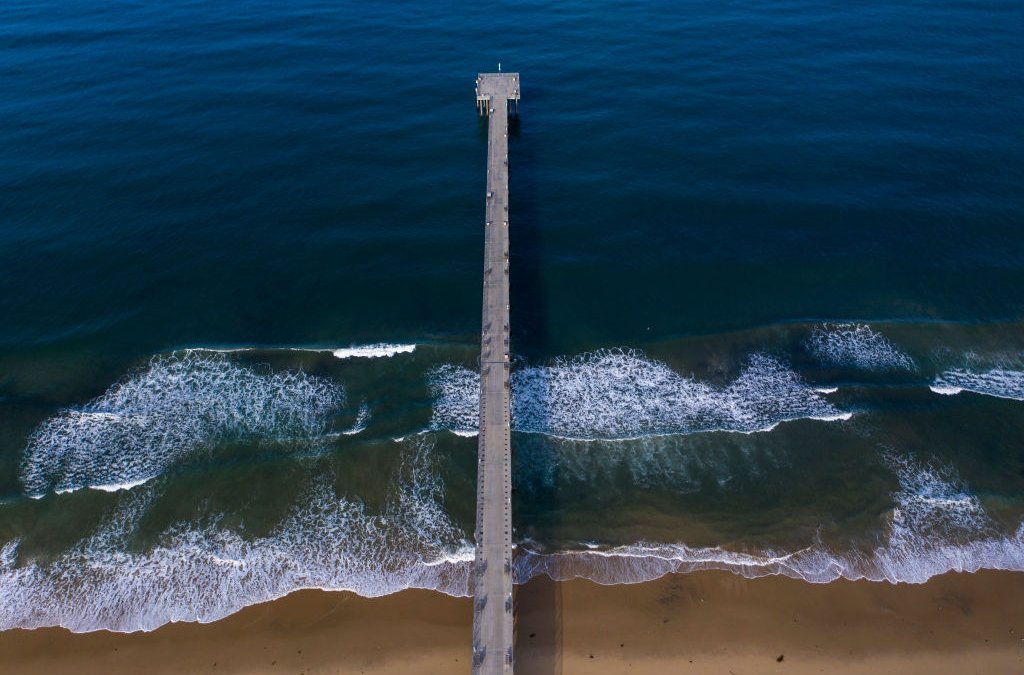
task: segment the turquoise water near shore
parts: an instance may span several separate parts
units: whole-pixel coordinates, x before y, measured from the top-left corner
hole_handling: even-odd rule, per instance
[[[1024,101],[1017,3],[669,3],[467,4],[453,12],[430,3],[225,2],[10,4],[6,7],[0,59],[0,452],[0,627],[65,625],[75,630],[147,630],[173,620],[210,620],[301,587],[345,588],[373,596],[412,586],[465,594],[472,537],[485,130],[472,101],[475,73],[497,67],[522,73],[521,119],[510,140],[517,578],[543,573],[623,583],[705,566],[826,582],[843,576],[918,582],[949,569],[1024,569],[1024,221],[1024,143],[1016,129]]]

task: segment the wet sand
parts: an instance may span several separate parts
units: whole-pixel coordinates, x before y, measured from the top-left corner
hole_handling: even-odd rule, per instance
[[[604,587],[580,580],[560,583],[538,578],[518,591],[517,672],[530,674],[695,673],[1013,673],[1024,672],[1024,573],[946,574],[920,586],[841,581],[821,586],[779,577],[748,580],[722,571],[670,576],[640,585]],[[471,601],[426,591],[406,591],[386,598],[367,599],[343,592],[302,591],[276,601],[254,606],[214,624],[172,624],[150,633],[120,634],[105,633],[72,634],[62,629],[0,632],[0,673],[358,673],[387,675],[401,673],[468,673]]]

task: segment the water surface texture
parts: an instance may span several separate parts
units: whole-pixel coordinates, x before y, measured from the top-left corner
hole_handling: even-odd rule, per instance
[[[486,128],[475,112],[475,73],[498,68],[522,73],[521,117],[510,134],[515,570],[519,582],[538,574],[622,584],[705,567],[826,582],[845,577],[918,583],[947,570],[1024,569],[1024,140],[1019,131],[1024,95],[1023,9],[1018,2],[650,2],[490,3],[174,2],[72,0],[60,3],[7,2],[0,17],[0,627],[63,625],[77,631],[151,629],[175,620],[210,621],[299,588],[347,589],[373,597],[413,586],[466,595],[472,556]]]

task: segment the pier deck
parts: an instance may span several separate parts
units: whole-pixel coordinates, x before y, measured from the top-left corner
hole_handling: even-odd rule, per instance
[[[480,361],[481,377],[474,577],[473,672],[488,675],[513,673],[514,616],[512,590],[510,400],[510,381],[508,177],[508,121],[510,104],[517,107],[519,95],[519,77],[517,73],[483,73],[477,77],[477,104],[481,114],[489,117],[488,140],[481,357]]]

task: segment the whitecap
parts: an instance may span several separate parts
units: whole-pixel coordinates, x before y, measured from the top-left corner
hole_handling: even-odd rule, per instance
[[[448,429],[454,432],[478,433],[479,419],[480,375],[463,367],[450,364],[446,364],[433,369],[429,375],[429,385],[434,396],[431,426],[436,429]]]
[[[253,345],[229,347],[189,347],[179,351],[186,353],[190,352],[199,353],[221,353],[225,354],[242,353],[257,351],[284,351],[314,353],[330,353],[338,359],[391,357],[396,355],[414,352],[418,345],[414,343],[375,343],[363,345],[354,345],[346,347],[339,347],[265,346]]]
[[[776,358],[761,354],[751,355],[737,379],[722,389],[678,374],[663,363],[649,359],[635,351],[603,350],[567,359],[558,359],[551,365],[515,369],[511,375],[511,409],[513,430],[578,440],[619,439],[708,431],[757,432],[771,429],[780,422],[804,418],[824,420],[847,420],[850,414],[836,409]],[[477,431],[479,404],[479,374],[449,363],[432,371],[429,378],[434,400],[431,428],[467,433]]]
[[[363,403],[358,410],[357,417],[352,427],[341,432],[344,435],[355,435],[360,433],[366,429],[370,416],[370,409],[367,403]]]
[[[5,543],[0,549],[0,572],[13,570],[16,564],[18,555],[18,551],[21,541],[20,539],[14,539]]]
[[[827,323],[815,328],[807,343],[808,349],[823,363],[835,366],[857,368],[867,370],[913,370],[916,366],[912,358],[901,351],[883,335],[865,324],[841,323]]]
[[[930,386],[931,391],[944,395],[955,395],[965,391],[1001,398],[1024,401],[1024,371],[999,368],[995,368],[981,373],[972,372],[962,369],[956,369],[948,370],[940,375]]]
[[[413,353],[418,345],[414,344],[393,344],[379,343],[369,345],[353,346],[345,348],[340,348],[332,350],[333,356],[339,359],[360,358],[375,358],[390,357],[400,354]]]
[[[145,477],[137,480],[120,483],[111,484],[91,485],[89,487],[96,490],[108,492],[115,492],[125,490],[129,490],[144,484],[154,477]]]
[[[336,382],[302,373],[262,370],[233,363],[224,355],[190,351],[155,357],[145,368],[110,388],[106,393],[81,408],[65,410],[43,422],[30,436],[21,467],[21,482],[30,496],[71,491],[85,487],[117,489],[156,477],[174,463],[215,441],[244,438],[314,439],[323,436],[330,414],[345,403],[345,390]]]

